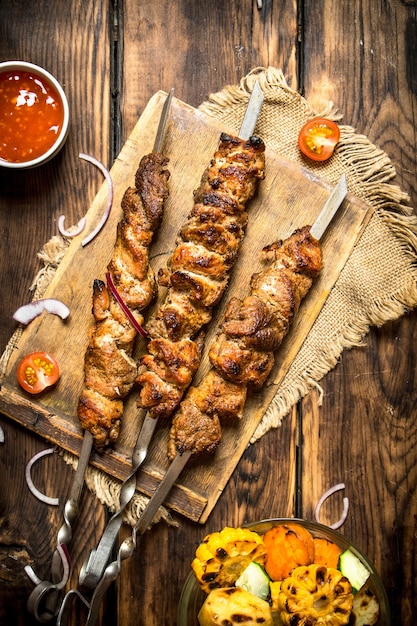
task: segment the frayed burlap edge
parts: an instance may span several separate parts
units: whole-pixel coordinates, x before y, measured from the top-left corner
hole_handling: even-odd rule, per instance
[[[337,363],[343,350],[361,345],[371,326],[380,326],[386,322],[398,318],[417,305],[416,251],[417,247],[417,220],[412,208],[408,206],[408,196],[397,186],[390,183],[397,173],[388,156],[349,126],[340,124],[341,114],[329,103],[320,111],[314,111],[301,95],[289,87],[281,70],[270,67],[253,69],[238,85],[227,86],[220,92],[212,95],[198,109],[237,131],[255,82],[259,80],[265,99],[256,131],[266,142],[270,149],[333,184],[337,182],[343,172],[347,172],[349,192],[373,207],[375,211],[370,223],[376,221],[378,229],[383,224],[396,239],[409,261],[410,273],[408,282],[388,297],[376,298],[362,313],[349,322],[338,335],[332,338],[331,349],[318,354],[313,366],[301,368],[294,376],[294,370],[299,366],[296,358],[253,436],[252,444],[272,428],[278,427],[293,405],[313,389],[319,390],[319,403],[322,391],[319,382]],[[308,165],[299,153],[294,139],[296,131],[308,119],[319,115],[339,121],[342,136],[337,151],[328,164]],[[69,239],[56,236],[46,243],[39,255],[42,266],[31,286],[34,299],[41,298],[69,244]],[[119,481],[94,468],[88,467],[85,479],[88,488],[111,512],[118,511],[121,485]],[[285,132],[275,134],[271,129],[270,118],[272,109],[276,108],[279,116],[280,107],[292,106],[297,110],[290,125],[285,123]],[[133,500],[123,520],[132,526],[136,522],[148,501],[146,497],[138,494]],[[0,375],[4,374],[8,359],[22,332],[19,327],[11,339],[0,360]],[[157,521],[163,519],[171,524],[175,523],[167,510],[161,507]],[[331,294],[309,336],[314,336],[315,329],[331,304]],[[75,468],[78,462],[78,458],[62,450],[64,460]],[[349,264],[355,263],[355,249],[342,274],[349,271]],[[308,347],[308,338],[302,350]],[[356,247],[361,247],[362,237]]]

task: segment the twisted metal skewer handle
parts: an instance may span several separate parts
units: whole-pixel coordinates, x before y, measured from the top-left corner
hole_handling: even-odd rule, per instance
[[[132,455],[132,471],[121,486],[119,509],[110,519],[97,547],[91,551],[89,556],[84,563],[80,571],[79,582],[82,588],[92,589],[96,587],[103,576],[106,567],[109,562],[114,545],[123,520],[123,513],[133,497],[136,490],[137,472],[147,456],[147,451],[158,420],[147,415],[144,421],[137,440],[136,446]]]
[[[69,497],[65,504],[64,511],[64,523],[58,532],[57,543],[59,545],[63,544],[68,545],[72,539],[72,525],[78,514],[79,510],[79,502],[84,482],[85,473],[91,453],[93,442],[93,437],[90,432],[86,431],[84,433],[82,445],[78,461],[78,463]]]
[[[53,554],[51,564],[51,581],[39,580],[30,595],[28,601],[28,611],[34,616],[36,620],[42,623],[49,621],[58,614],[64,587],[70,575],[70,562],[66,549],[73,536],[72,527],[79,510],[78,504],[83,487],[85,473],[92,449],[93,439],[91,433],[85,431],[76,471],[69,498],[64,507],[64,523],[58,531],[57,540],[57,547]]]

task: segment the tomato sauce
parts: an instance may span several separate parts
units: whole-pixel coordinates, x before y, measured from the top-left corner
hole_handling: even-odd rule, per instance
[[[58,93],[54,87],[45,79],[32,71],[10,70],[0,73],[0,159],[9,162],[19,163],[33,160],[42,155],[54,145],[61,131],[64,120],[64,109]]]

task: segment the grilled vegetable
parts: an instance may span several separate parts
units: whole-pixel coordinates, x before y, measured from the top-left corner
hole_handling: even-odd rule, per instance
[[[231,587],[232,588],[216,589],[210,592],[198,614],[198,618],[200,626],[232,626],[244,624],[246,626],[273,626],[273,622],[272,613],[268,603],[247,591],[241,588]]]
[[[347,577],[351,584],[355,594],[364,585],[370,575],[369,571],[349,548],[340,555],[339,564],[339,568],[343,575]]]
[[[328,567],[332,567],[337,569],[340,555],[342,551],[335,543],[328,540],[324,538],[316,537],[313,539],[314,547],[314,563]]]
[[[322,626],[336,626],[348,624],[352,609],[353,601],[352,587],[348,579],[339,571],[333,568],[327,568],[313,563],[312,565],[298,567],[281,584],[281,588],[278,598],[278,609],[284,626],[310,626],[314,624]]]
[[[270,581],[270,593],[271,607],[273,612],[276,613],[278,612],[278,602],[279,594],[281,589],[281,585],[282,581]]]
[[[242,588],[262,599],[266,600],[268,597],[270,592],[269,585],[269,578],[262,567],[257,563],[251,562],[235,582],[235,586]]]
[[[195,558],[192,563],[192,568],[202,589],[207,593],[216,588],[232,586],[250,563],[254,561],[263,565],[265,560],[265,547],[261,538],[258,534],[248,529],[227,527],[220,531],[207,535],[197,549]]]
[[[359,592],[354,595],[353,606],[354,626],[372,626],[377,623],[379,616],[379,603],[373,592],[368,588],[362,588]]]
[[[290,523],[277,526],[267,531],[264,536],[263,539],[267,552],[265,567],[266,571],[272,580],[282,580],[288,576],[293,569],[301,565],[307,565],[312,563],[314,559],[314,549],[313,538],[309,531],[300,525],[295,523]]]

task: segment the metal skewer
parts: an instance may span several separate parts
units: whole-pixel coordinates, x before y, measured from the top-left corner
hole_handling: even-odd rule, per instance
[[[73,524],[79,512],[79,501],[83,487],[85,473],[92,450],[93,438],[91,432],[85,431],[77,467],[69,497],[64,506],[64,523],[57,534],[57,548],[52,556],[51,575],[51,581],[40,581],[30,594],[27,605],[29,611],[39,622],[44,623],[50,621],[57,613],[66,582],[61,554],[62,549],[67,550],[73,535]],[[70,575],[68,571],[66,578]]]
[[[120,573],[122,562],[133,554],[136,547],[138,536],[143,535],[153,520],[159,508],[163,503],[166,497],[188,462],[192,455],[191,450],[183,453],[178,453],[172,462],[162,480],[146,506],[140,518],[133,529],[132,534],[120,546],[117,558],[107,566],[101,579],[96,588],[90,602],[78,592],[78,597],[80,597],[89,610],[86,626],[95,626],[101,604],[104,596],[111,583],[116,580]],[[315,238],[321,238],[341,204],[347,193],[346,175],[343,174],[310,230]],[[59,615],[57,626],[65,626]],[[63,606],[62,617],[67,613],[68,609]]]
[[[153,520],[158,509],[180,475],[192,454],[190,450],[182,453],[178,453],[172,462],[164,477],[148,503],[133,531],[132,537],[124,542],[125,545],[122,551],[123,543],[119,551],[119,562],[127,552],[127,545],[130,540],[133,546],[136,541],[136,536],[144,533]],[[310,232],[315,238],[320,239],[331,222],[336,212],[342,203],[347,193],[347,186],[346,175],[343,174],[328,199],[320,213],[311,227]]]
[[[311,235],[318,240],[320,240],[333,218],[345,197],[347,193],[347,185],[346,174],[343,174],[322,209],[312,226],[310,230]]]

